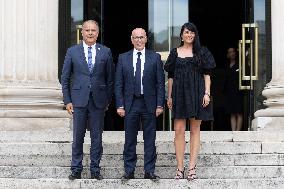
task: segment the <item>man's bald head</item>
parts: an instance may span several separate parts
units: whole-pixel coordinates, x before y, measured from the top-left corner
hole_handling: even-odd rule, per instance
[[[147,41],[146,31],[142,28],[136,28],[132,31],[131,40],[133,45],[136,50],[140,51],[144,49],[145,47],[145,45]]]
[[[138,33],[141,34],[143,33],[146,37],[146,31],[142,28],[135,28],[132,32],[132,36]]]

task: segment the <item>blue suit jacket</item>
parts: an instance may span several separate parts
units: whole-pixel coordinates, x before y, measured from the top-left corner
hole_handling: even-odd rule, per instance
[[[114,66],[113,64],[111,50],[103,45],[96,43],[96,54],[94,67],[92,73],[89,71],[84,52],[83,43],[77,45],[70,47],[67,51],[64,62],[61,78],[63,97],[64,104],[72,103],[74,107],[83,107],[87,105],[89,100],[90,93],[91,91],[93,95],[93,99],[94,103],[97,108],[106,108],[111,101],[113,92]]]
[[[158,106],[164,107],[165,89],[165,82],[163,66],[160,55],[152,51],[145,49],[145,60],[143,76],[142,80],[144,97],[148,112],[154,113],[157,107]],[[122,107],[126,108],[125,109],[128,113],[132,104],[134,93],[134,79],[133,56],[133,50],[124,53],[119,55],[118,61],[116,69],[115,80],[115,88],[116,106],[117,108]]]

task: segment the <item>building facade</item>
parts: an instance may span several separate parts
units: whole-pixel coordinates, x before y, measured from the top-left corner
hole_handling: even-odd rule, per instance
[[[227,130],[228,116],[224,114],[224,105],[222,90],[226,57],[226,49],[230,46],[240,47],[238,52],[242,52],[241,63],[246,69],[240,83],[245,92],[244,107],[245,121],[244,130],[259,129],[281,129],[284,118],[284,92],[283,88],[284,76],[280,73],[284,70],[282,53],[284,49],[284,38],[281,32],[284,26],[283,12],[284,4],[283,0],[238,0],[230,1],[222,0],[218,1],[202,0],[151,0],[138,2],[128,1],[93,0],[3,0],[0,4],[1,11],[0,62],[0,112],[1,130],[25,130],[52,127],[58,128],[70,125],[70,118],[63,109],[60,81],[59,80],[65,54],[68,47],[77,43],[77,25],[88,19],[96,19],[100,26],[99,42],[111,48],[115,63],[119,53],[132,49],[130,41],[131,31],[137,27],[143,27],[148,33],[148,47],[160,53],[165,61],[169,51],[179,45],[179,33],[181,25],[189,20],[196,24],[201,38],[201,43],[211,50],[216,60],[217,66],[212,77],[212,91],[215,122],[204,123],[204,127],[216,130]],[[106,115],[106,130],[123,130],[123,121],[115,113],[114,103]],[[158,129],[163,130],[172,130],[170,113],[167,109],[165,114],[159,118]]]

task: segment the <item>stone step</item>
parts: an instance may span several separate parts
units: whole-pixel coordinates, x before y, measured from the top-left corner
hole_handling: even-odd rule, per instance
[[[217,166],[219,167],[198,167],[197,172],[198,178],[203,179],[253,179],[276,178],[284,178],[284,166],[221,166],[223,167]],[[48,178],[67,178],[70,173],[70,167],[39,167],[17,166],[0,166],[0,178],[16,178],[27,179]],[[101,173],[105,178],[114,179],[119,179],[123,174],[125,170],[121,167],[102,167]],[[156,173],[162,178],[166,179],[173,178],[175,173],[175,167],[156,167]],[[136,178],[143,178],[143,167],[137,167],[135,173]],[[86,167],[83,172],[83,178],[90,178],[89,171]]]
[[[119,179],[104,179],[100,181],[88,179],[84,179],[72,181],[70,181],[67,179],[6,179],[0,178],[0,188],[27,189],[52,189],[82,189],[80,188],[89,189],[150,189],[148,188],[155,189],[210,189],[254,189],[258,188],[267,189],[277,189],[284,188],[284,179],[274,179],[276,178],[270,179],[197,179],[191,182],[184,179],[180,180],[166,179],[160,179],[159,182],[153,182],[147,179],[134,179],[124,183]]]
[[[284,154],[284,142],[202,142],[200,154],[261,154],[271,154],[275,153]],[[27,154],[34,155],[71,155],[71,143],[56,143],[52,142],[38,143],[25,143],[0,143],[0,155],[23,155]],[[104,149],[104,154],[122,154],[123,150],[124,142],[113,142],[107,141],[103,143]],[[175,153],[173,141],[157,141],[156,144],[157,149],[157,153],[161,154],[164,153]],[[137,147],[137,154],[143,154],[144,148],[143,142],[138,142]],[[90,143],[84,143],[84,153],[89,155]],[[189,143],[187,146],[185,153],[188,153],[189,149]]]
[[[255,154],[280,153],[284,153],[284,142],[274,143],[248,142],[202,142],[200,154]],[[0,155],[27,155],[25,154],[34,155],[71,155],[71,143],[49,143],[0,143]],[[108,141],[103,144],[104,149],[103,150],[103,154],[123,154],[123,149],[124,143],[120,142],[112,142]],[[158,154],[162,154],[175,153],[174,144],[172,141],[157,141],[156,144]],[[144,145],[142,141],[137,144],[137,154],[144,154]],[[86,143],[84,146],[84,153],[89,155],[90,144]],[[188,153],[189,149],[189,143],[187,146],[185,153]]]
[[[284,142],[284,132],[282,131],[273,132],[269,131],[215,131],[201,131],[201,142],[211,142],[216,141],[223,142]],[[72,142],[72,133],[69,129],[69,131],[45,130],[47,131],[0,131],[0,143],[9,142],[47,142]],[[103,139],[105,142],[108,141],[124,142],[124,131],[104,131],[103,135]],[[173,141],[174,137],[174,131],[157,131],[157,141]],[[143,133],[139,131],[138,137],[138,141],[143,141]],[[86,132],[86,142],[90,142],[89,133],[90,132]],[[189,131],[186,131],[186,138],[189,142]]]
[[[213,155],[215,154],[207,155],[201,154],[198,158],[198,166],[204,167],[215,166],[271,166],[284,166],[284,154],[250,154],[228,155]],[[71,155],[0,155],[0,165],[7,166],[53,166],[66,167],[70,166],[71,159]],[[115,155],[104,154],[102,157],[101,164],[102,167],[123,167],[123,157],[121,154]],[[176,164],[175,154],[158,154],[157,157],[156,166],[172,166]],[[83,165],[85,166],[90,164],[90,156],[85,154],[83,161]],[[138,155],[137,164],[139,166],[143,166],[144,159],[143,155]],[[185,159],[185,165],[188,165],[189,159],[189,155],[186,154]]]

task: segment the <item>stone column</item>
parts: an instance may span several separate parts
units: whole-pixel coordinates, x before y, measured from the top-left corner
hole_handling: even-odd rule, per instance
[[[284,29],[284,0],[271,0],[271,12],[272,16],[271,20],[272,24],[272,79],[270,83],[268,83],[262,93],[267,99],[263,102],[268,108],[260,110],[254,113],[256,118],[253,121],[253,128],[259,130],[265,129],[266,130],[284,130],[284,69],[284,58],[283,54],[284,50],[284,37],[283,33]]]
[[[64,127],[68,128],[70,120],[67,114],[63,109],[61,88],[58,79],[58,0],[1,0],[0,3],[0,95],[0,130],[29,130],[46,129]]]

